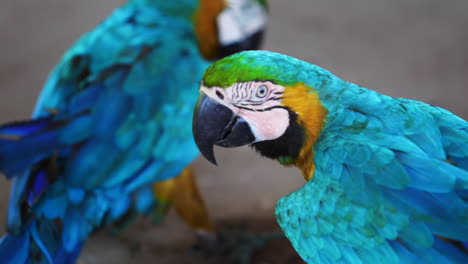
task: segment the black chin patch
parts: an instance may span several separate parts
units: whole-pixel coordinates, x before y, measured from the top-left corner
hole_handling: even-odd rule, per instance
[[[281,157],[287,157],[295,160],[299,154],[299,153],[304,142],[305,133],[304,132],[304,128],[297,123],[297,114],[289,109],[288,109],[290,121],[289,120],[289,125],[285,132],[282,136],[278,138],[273,140],[263,141],[251,144],[252,147],[263,156],[273,159],[277,159]]]
[[[261,31],[256,32],[243,40],[239,42],[237,42],[227,45],[221,46],[219,50],[219,58],[224,58],[222,57],[228,56],[241,51],[248,50],[255,50],[259,48],[263,40],[264,34],[264,30],[259,30]]]

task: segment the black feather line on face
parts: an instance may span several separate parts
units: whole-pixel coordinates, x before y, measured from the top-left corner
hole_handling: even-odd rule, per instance
[[[295,160],[299,154],[304,142],[305,133],[304,128],[297,123],[297,114],[286,107],[288,111],[289,115],[289,125],[284,134],[278,138],[273,140],[264,141],[251,144],[251,148],[252,147],[263,156],[269,158],[273,159],[277,159],[281,157],[289,157],[293,160]]]
[[[269,111],[273,109],[280,108],[288,110],[289,113],[289,109],[287,107],[281,106],[274,106],[261,109],[256,109],[250,108],[243,106],[234,104],[234,106],[240,109],[241,109],[254,112],[262,112]]]

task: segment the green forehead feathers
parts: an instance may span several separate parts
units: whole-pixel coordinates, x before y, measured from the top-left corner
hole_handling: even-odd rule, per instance
[[[270,81],[282,85],[295,85],[298,81],[298,72],[305,62],[300,61],[294,58],[281,54],[268,51],[262,51],[256,50],[254,51],[244,51],[224,58],[211,65],[205,72],[203,79],[203,84],[208,87],[217,86],[225,88],[230,86],[235,83],[239,82],[258,81]]]

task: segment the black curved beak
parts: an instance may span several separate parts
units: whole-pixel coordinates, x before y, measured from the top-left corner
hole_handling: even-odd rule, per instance
[[[259,49],[262,43],[264,36],[264,30],[261,30],[254,33],[241,41],[229,44],[230,45],[221,45],[220,49],[219,50],[219,59],[233,54],[241,51],[250,50],[255,50]]]
[[[227,107],[219,103],[202,93],[196,105],[193,120],[193,132],[195,141],[200,151],[205,158],[215,165],[217,165],[213,149],[214,145],[225,147],[236,147],[246,145],[254,142],[255,138],[248,123]]]

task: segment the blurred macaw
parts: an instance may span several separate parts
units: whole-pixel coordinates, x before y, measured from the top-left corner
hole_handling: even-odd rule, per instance
[[[86,239],[97,228],[114,222],[133,212],[148,213],[154,210],[158,218],[163,217],[171,201],[189,225],[201,232],[213,232],[214,228],[200,196],[189,164],[199,155],[191,133],[193,109],[198,95],[199,84],[203,72],[212,60],[242,50],[257,48],[262,38],[267,14],[265,0],[129,0],[93,30],[82,37],[67,51],[60,62],[50,75],[39,98],[32,120],[7,124],[0,127],[0,171],[13,180],[8,215],[7,233],[0,242],[0,263],[74,263]]]
[[[261,155],[276,160],[286,166],[294,165],[299,168],[307,182],[304,186],[279,200],[276,209],[277,221],[296,250],[307,263],[468,263],[468,247],[463,241],[468,241],[468,123],[447,110],[415,100],[390,97],[342,80],[318,66],[284,55],[267,51],[246,51],[222,59],[208,68],[202,81],[201,95],[194,114],[194,137],[203,155],[212,162],[216,163],[212,146],[233,147],[249,144]]]

